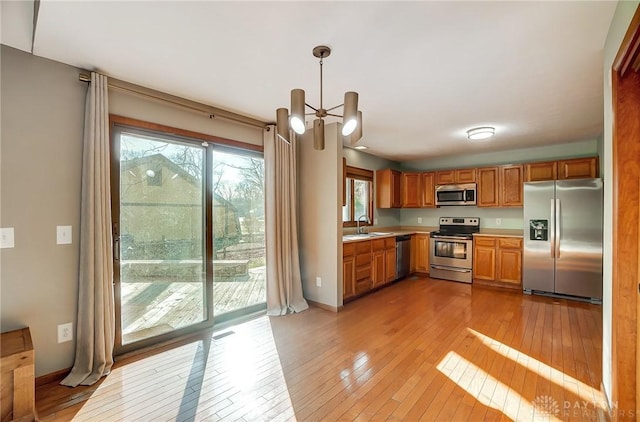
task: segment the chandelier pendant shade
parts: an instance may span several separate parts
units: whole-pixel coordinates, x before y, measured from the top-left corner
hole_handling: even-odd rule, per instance
[[[276,124],[278,137],[289,143],[289,127],[297,134],[303,135],[306,131],[305,115],[313,115],[317,117],[313,123],[314,149],[323,150],[325,146],[324,133],[324,119],[328,116],[343,118],[342,136],[349,139],[351,144],[356,143],[362,136],[362,113],[358,109],[358,92],[349,91],[344,94],[344,103],[327,109],[324,108],[323,99],[323,59],[330,55],[331,49],[326,46],[318,46],[313,49],[313,56],[320,58],[320,106],[317,108],[305,102],[305,91],[301,89],[291,89],[291,112],[289,116],[286,108],[278,108]],[[343,106],[343,114],[336,114],[331,112]],[[311,108],[314,112],[305,113],[307,107]]]

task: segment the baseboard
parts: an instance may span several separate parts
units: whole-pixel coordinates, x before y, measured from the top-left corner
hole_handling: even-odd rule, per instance
[[[343,309],[343,306],[336,307],[306,299],[306,300],[310,306],[313,306],[322,309],[337,313],[338,312]]]
[[[58,383],[64,379],[70,372],[72,368],[65,368],[67,369],[62,369],[51,373],[40,376],[35,379],[35,386],[38,387],[48,384],[53,383]]]

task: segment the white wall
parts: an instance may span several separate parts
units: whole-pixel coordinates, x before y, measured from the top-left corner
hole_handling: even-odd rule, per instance
[[[566,143],[561,143],[547,146],[508,150],[497,152],[493,152],[469,155],[455,156],[413,161],[409,161],[402,163],[404,169],[409,170],[425,170],[448,169],[487,166],[503,164],[551,160],[563,158],[575,158],[580,157],[593,156],[598,154],[598,143],[597,139]]]
[[[342,226],[341,220],[342,188],[342,140],[340,123],[333,123],[325,126],[325,149],[321,151],[313,149],[313,133],[309,129],[298,143],[298,177],[299,237],[300,262],[304,296],[307,299],[336,308],[342,305]],[[316,287],[316,277],[321,277],[322,287]]]
[[[165,103],[148,99],[139,95],[121,91],[116,89],[109,89],[109,113],[159,124],[230,139],[256,145],[263,145],[263,129],[218,118],[210,119],[206,114],[190,111]]]
[[[613,241],[613,163],[612,159],[613,151],[613,123],[611,70],[614,59],[633,16],[640,3],[636,1],[619,1],[609,31],[605,45],[603,66],[604,72],[604,140],[602,163],[604,170],[604,216],[603,303],[603,384],[607,397],[611,400],[612,374],[612,279],[613,261],[612,257]]]
[[[0,226],[15,228],[15,249],[0,249],[1,266],[0,271],[1,298],[0,327],[3,332],[29,326],[34,344],[36,377],[72,366],[75,347],[74,342],[57,343],[57,325],[76,321],[79,247],[82,142],[83,133],[84,107],[87,85],[78,81],[78,70],[70,66],[33,56],[3,45],[0,50],[1,62],[1,133],[2,151],[0,171],[1,177],[1,203]],[[73,244],[69,245],[56,245],[56,225],[72,225]]]

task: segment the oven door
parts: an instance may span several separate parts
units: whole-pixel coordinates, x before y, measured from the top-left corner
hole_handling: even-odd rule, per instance
[[[435,236],[431,238],[430,247],[430,264],[434,265],[468,269],[472,269],[472,240],[450,236]]]

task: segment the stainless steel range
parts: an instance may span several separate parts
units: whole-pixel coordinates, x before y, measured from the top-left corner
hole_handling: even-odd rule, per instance
[[[430,252],[430,277],[468,283],[472,283],[473,243],[473,233],[479,232],[480,219],[476,217],[440,217],[439,222],[439,230],[431,233]]]

